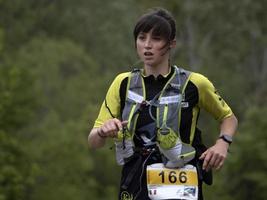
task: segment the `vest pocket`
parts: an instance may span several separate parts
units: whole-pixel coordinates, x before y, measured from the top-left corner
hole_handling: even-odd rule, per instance
[[[168,128],[160,128],[159,130],[158,128],[157,135],[157,140],[159,144],[160,147],[164,149],[169,149],[175,146],[178,139],[179,139],[177,135],[172,129]]]

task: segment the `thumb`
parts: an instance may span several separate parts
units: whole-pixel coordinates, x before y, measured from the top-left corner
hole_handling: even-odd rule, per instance
[[[127,126],[128,122],[127,119],[126,121],[122,121],[121,123],[123,127]]]

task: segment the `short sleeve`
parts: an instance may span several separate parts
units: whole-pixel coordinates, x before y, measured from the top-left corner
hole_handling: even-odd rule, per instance
[[[198,104],[199,107],[204,109],[212,115],[216,120],[220,121],[232,115],[233,114],[231,109],[228,105],[220,95],[211,82],[204,76],[200,74],[196,73],[192,73],[191,77],[191,81],[195,84],[198,89],[198,93],[199,97]]]
[[[120,95],[120,89],[121,83],[124,78],[128,77],[129,73],[130,72],[125,72],[127,73],[122,73],[117,76],[112,83],[109,88],[104,101],[103,102],[100,109],[97,119],[95,120],[94,127],[95,128],[99,127],[104,124],[104,122],[114,117],[116,118],[120,118],[120,100],[121,102]]]

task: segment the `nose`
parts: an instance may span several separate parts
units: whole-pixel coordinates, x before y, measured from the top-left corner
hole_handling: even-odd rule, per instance
[[[152,48],[152,44],[150,38],[147,38],[145,41],[144,46],[147,50],[148,49]]]

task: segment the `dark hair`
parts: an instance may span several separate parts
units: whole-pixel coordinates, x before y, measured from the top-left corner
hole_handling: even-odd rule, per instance
[[[140,17],[136,24],[135,28],[134,29],[134,37],[135,41],[136,41],[138,34],[141,32],[147,33],[148,32],[152,29],[152,34],[158,36],[162,36],[168,42],[169,42],[175,39],[176,33],[176,26],[175,21],[173,17],[170,12],[162,8],[155,8],[153,9],[152,9],[148,12]]]

